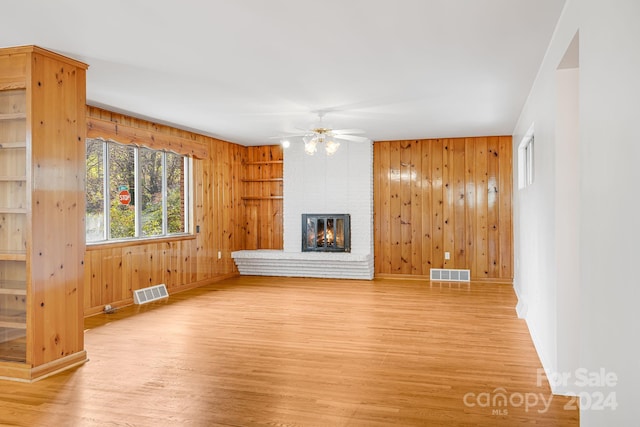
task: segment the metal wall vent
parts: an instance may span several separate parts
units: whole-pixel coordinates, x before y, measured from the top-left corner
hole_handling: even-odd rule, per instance
[[[134,291],[134,304],[142,304],[147,303],[168,297],[168,293],[165,283],[141,289]]]
[[[447,282],[451,281],[456,282],[470,282],[470,270],[466,269],[435,269],[431,268],[430,271],[430,281],[443,281]]]

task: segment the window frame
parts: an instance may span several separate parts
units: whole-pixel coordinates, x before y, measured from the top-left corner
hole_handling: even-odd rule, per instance
[[[532,125],[518,146],[518,188],[521,190],[527,188],[533,184],[535,177],[535,138],[533,125]]]
[[[102,240],[86,240],[87,232],[85,228],[85,241],[87,246],[94,246],[162,240],[191,238],[195,237],[192,229],[193,195],[192,191],[193,185],[193,157],[167,150],[160,150],[139,145],[122,143],[113,139],[95,138],[90,138],[85,139],[85,144],[92,142],[102,142],[102,162],[103,174],[102,178],[103,198],[103,215],[104,219]],[[134,236],[111,238],[110,193],[110,162],[109,147],[110,143],[125,147],[132,147],[134,151],[134,184],[136,189],[140,188],[139,184],[140,168],[140,150],[143,149],[155,152],[162,153],[162,233],[157,235],[149,236],[142,235],[142,207],[140,202],[141,192],[135,190],[134,197],[135,221]],[[182,157],[184,164],[184,177],[183,187],[184,200],[184,232],[169,233],[168,195],[167,154],[172,154]]]

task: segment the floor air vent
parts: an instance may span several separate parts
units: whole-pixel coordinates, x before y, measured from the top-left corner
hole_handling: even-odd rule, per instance
[[[157,285],[141,289],[134,291],[134,304],[142,304],[147,303],[168,297],[168,292],[165,284]]]
[[[430,281],[461,282],[470,282],[470,270],[458,269],[430,269]]]

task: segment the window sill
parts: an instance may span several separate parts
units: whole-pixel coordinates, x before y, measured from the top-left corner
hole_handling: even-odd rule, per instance
[[[195,240],[196,236],[195,234],[183,234],[167,237],[159,237],[143,238],[112,241],[105,242],[87,243],[86,246],[86,251],[98,250],[108,248],[115,248],[137,246],[148,244],[167,243],[178,241]]]

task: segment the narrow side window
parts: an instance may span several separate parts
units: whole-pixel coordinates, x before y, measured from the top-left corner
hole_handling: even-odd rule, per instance
[[[533,126],[527,133],[521,142],[518,149],[518,159],[519,181],[519,189],[523,189],[533,184],[534,180],[534,164],[535,166],[534,147],[535,139],[533,130]]]

